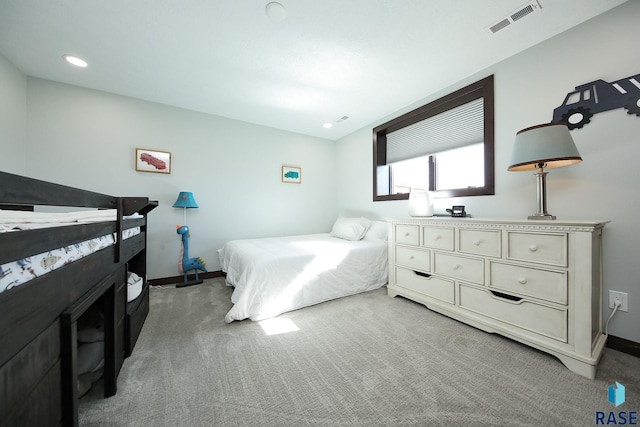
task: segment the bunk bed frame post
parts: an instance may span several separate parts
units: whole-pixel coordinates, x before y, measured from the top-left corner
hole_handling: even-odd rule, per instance
[[[116,244],[115,257],[114,262],[119,263],[123,258],[122,248],[123,248],[122,242],[123,238],[122,234],[123,226],[123,218],[124,214],[123,209],[123,200],[120,196],[117,199],[117,208],[116,229],[118,230],[118,234],[116,236]]]
[[[100,304],[105,323],[104,334],[105,355],[104,368],[104,396],[109,397],[115,395],[117,390],[117,376],[118,366],[116,323],[116,288],[118,284],[117,273],[114,273],[93,288],[61,314],[61,343],[63,406],[63,426],[78,426],[78,381],[77,358],[77,321],[91,306],[102,298]]]

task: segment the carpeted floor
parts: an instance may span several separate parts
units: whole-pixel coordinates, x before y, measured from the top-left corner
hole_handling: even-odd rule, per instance
[[[496,426],[594,426],[597,411],[640,411],[640,359],[606,348],[594,381],[570,372],[555,358],[505,338],[489,334],[442,316],[406,299],[386,297],[386,288],[325,303],[278,316],[275,322],[299,330],[267,336],[260,323],[245,321],[226,324],[223,319],[230,306],[231,290],[220,277],[189,288],[164,287],[151,289],[151,310],[132,357],[126,359],[118,380],[118,395],[103,400],[98,383],[80,402],[80,426]],[[626,386],[626,402],[617,408],[607,401],[607,387],[617,381]]]

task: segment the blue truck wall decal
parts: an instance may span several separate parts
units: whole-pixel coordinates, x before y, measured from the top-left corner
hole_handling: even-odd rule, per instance
[[[593,115],[602,112],[624,107],[628,114],[640,115],[640,73],[612,82],[607,82],[600,79],[575,87],[574,91],[567,94],[562,105],[553,110],[553,122],[565,122],[570,130],[579,129],[590,122]]]
[[[286,178],[291,179],[298,179],[299,175],[299,173],[294,171],[289,171],[284,174],[285,179]]]

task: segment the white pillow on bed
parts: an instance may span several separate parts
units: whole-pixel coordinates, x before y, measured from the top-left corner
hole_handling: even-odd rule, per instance
[[[353,241],[362,240],[371,224],[370,220],[363,217],[353,218],[339,217],[334,224],[330,234],[330,236]]]
[[[388,224],[383,221],[377,221],[373,220],[375,221],[371,221],[371,224],[364,237],[363,240],[376,240],[387,241],[388,229]]]

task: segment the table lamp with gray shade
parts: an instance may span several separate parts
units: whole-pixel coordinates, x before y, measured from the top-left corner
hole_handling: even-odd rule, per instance
[[[508,171],[536,171],[537,185],[537,204],[538,212],[527,219],[550,220],[557,218],[547,212],[546,189],[546,174],[545,169],[565,166],[581,162],[582,159],[576,147],[566,124],[557,122],[553,122],[523,129],[517,132]]]

